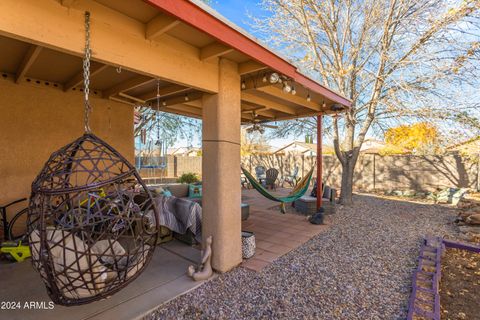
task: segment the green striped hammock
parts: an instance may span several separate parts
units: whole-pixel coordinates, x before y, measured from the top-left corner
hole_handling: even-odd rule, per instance
[[[305,194],[308,189],[313,173],[314,167],[298,182],[294,189],[290,192],[288,196],[280,197],[274,195],[270,193],[256,180],[252,174],[242,167],[242,171],[245,175],[248,180],[255,189],[261,194],[265,197],[273,201],[277,202],[281,202],[280,208],[282,213],[286,213],[285,203],[293,202],[301,197]]]

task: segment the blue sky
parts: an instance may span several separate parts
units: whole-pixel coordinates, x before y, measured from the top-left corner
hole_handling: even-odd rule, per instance
[[[260,17],[266,14],[266,12],[260,8],[259,4],[262,0],[212,0],[211,7],[230,21],[253,35],[252,29],[249,24],[250,16]],[[201,136],[195,136],[193,141],[186,139],[180,139],[175,143],[175,147],[180,147],[193,145],[194,146],[201,146]],[[280,147],[290,142],[291,139],[271,139],[269,141],[272,146],[276,147]]]
[[[265,12],[259,6],[260,0],[213,0],[211,7],[232,22],[244,29],[251,32],[251,29],[249,25],[249,19],[248,14],[258,17],[258,16],[262,16]]]

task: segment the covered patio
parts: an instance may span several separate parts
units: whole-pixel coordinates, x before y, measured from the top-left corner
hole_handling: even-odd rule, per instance
[[[133,107],[140,104],[154,106],[158,84],[162,111],[201,119],[203,124],[202,141],[203,208],[202,237],[213,236],[212,265],[217,272],[226,272],[242,263],[241,244],[240,133],[241,124],[284,120],[310,116],[319,116],[341,112],[350,106],[349,100],[305,76],[292,64],[200,2],[181,0],[116,1],[112,0],[5,0],[0,2],[0,81],[0,143],[2,156],[0,160],[0,204],[29,196],[32,181],[52,152],[83,133],[83,83],[82,60],[84,40],[84,11],[91,13],[91,37],[92,57],[90,86],[92,107],[91,124],[94,132],[114,147],[130,162],[134,163]],[[183,278],[191,256],[182,253],[184,248],[170,244],[173,248],[159,248],[146,271],[137,281],[107,301],[95,303],[99,308],[82,307],[78,319],[91,318],[107,310],[107,304],[120,305],[136,298],[158,304],[174,296],[151,299],[147,296],[158,287],[178,284],[177,288],[190,289],[198,284],[192,282],[184,286]],[[10,286],[2,286],[1,299],[44,299],[38,290],[13,294],[11,288],[19,285],[11,279]],[[31,266],[28,261],[20,266],[0,264],[2,274],[12,274],[34,286],[35,280],[23,276]],[[261,216],[255,214],[243,227],[255,229],[259,236],[273,232]],[[305,228],[296,228],[305,234],[291,242],[298,246],[323,228],[308,225],[302,217],[291,217],[305,224]],[[250,263],[250,267],[260,270],[262,264],[274,259],[273,253],[259,241],[258,260]],[[276,227],[288,233],[289,220],[280,216]],[[162,267],[167,261],[177,261],[174,267]],[[149,284],[154,278],[156,285]]]
[[[201,285],[203,282],[194,282],[185,273],[189,265],[198,263],[200,258],[200,252],[177,241],[173,241],[157,248],[151,261],[146,269],[134,283],[110,298],[81,306],[66,307],[58,305],[52,306],[43,283],[37,273],[33,269],[29,261],[16,264],[0,264],[0,268],[2,276],[2,284],[0,288],[0,301],[15,301],[21,303],[20,307],[1,310],[0,315],[2,319],[6,318],[14,320],[32,320],[67,319],[76,320],[111,319],[126,320],[140,318],[160,305]]]
[[[2,311],[2,315],[7,316],[11,319],[31,320],[64,319],[75,320],[114,319],[140,319],[154,310],[160,305],[178,296],[193,290],[205,282],[193,282],[185,273],[189,265],[198,264],[200,260],[200,252],[197,247],[188,246],[176,240],[158,246],[151,262],[145,271],[134,283],[110,298],[83,306],[68,307],[58,306],[51,308],[48,295],[38,274],[33,270],[29,261],[18,264],[0,264],[1,274],[9,274],[2,282],[0,289],[0,300],[7,301],[35,302],[41,303],[29,309],[22,308],[18,310]],[[330,217],[326,216],[325,225],[313,225],[308,223],[305,216],[291,212],[284,215],[280,214],[278,207],[252,189],[242,191],[242,201],[249,204],[251,208],[249,219],[242,222],[242,230],[254,232],[256,239],[256,253],[252,258],[244,260],[240,266],[256,272],[261,271],[280,257],[299,247],[310,239],[328,229]],[[287,194],[289,189],[279,189],[278,194]]]

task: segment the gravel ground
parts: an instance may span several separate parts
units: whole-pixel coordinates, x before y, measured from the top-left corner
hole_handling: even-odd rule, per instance
[[[454,211],[444,207],[384,199],[368,196],[358,195],[352,208],[339,208],[333,218],[331,227],[302,246],[278,259],[259,274],[240,267],[213,280],[193,291],[169,302],[150,315],[145,319],[363,319],[405,319],[410,287],[412,271],[416,264],[421,237],[427,234],[456,236],[452,224]]]

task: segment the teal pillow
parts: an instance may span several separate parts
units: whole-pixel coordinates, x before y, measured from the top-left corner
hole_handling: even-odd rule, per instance
[[[202,185],[198,184],[190,184],[189,187],[189,198],[202,198]]]
[[[163,196],[167,197],[171,197],[172,195],[171,191],[167,189],[166,188],[163,192]]]

